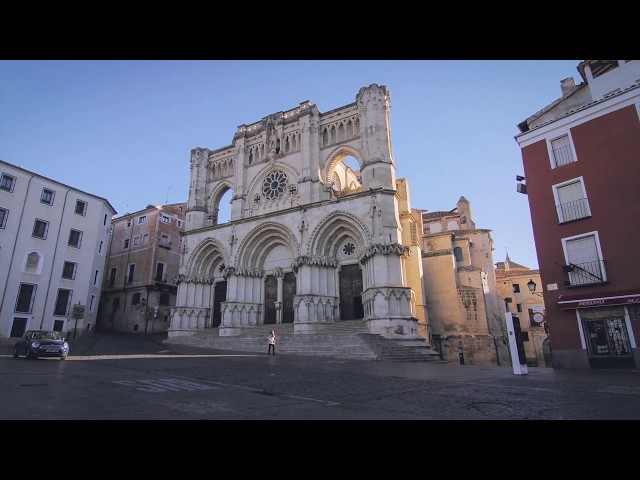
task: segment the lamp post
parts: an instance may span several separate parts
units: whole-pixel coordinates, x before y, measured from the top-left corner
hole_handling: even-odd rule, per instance
[[[534,295],[543,296],[542,293],[536,293],[536,289],[537,285],[531,278],[528,283],[527,281],[527,286],[531,294]]]

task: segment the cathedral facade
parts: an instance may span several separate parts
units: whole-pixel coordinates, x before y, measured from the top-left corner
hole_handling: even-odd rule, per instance
[[[169,336],[190,335],[207,328],[217,328],[221,336],[239,335],[244,328],[266,324],[293,323],[294,333],[313,333],[321,323],[363,319],[370,333],[424,336],[427,331],[422,282],[420,214],[410,207],[407,181],[397,178],[391,143],[390,94],[385,86],[373,84],[358,91],[355,102],[322,114],[309,100],[295,108],[270,115],[255,123],[238,126],[231,145],[217,149],[196,148],[191,151],[191,175],[179,274],[174,280],[177,286],[177,305],[171,309]],[[218,223],[220,201],[230,189],[232,193],[230,222]]]

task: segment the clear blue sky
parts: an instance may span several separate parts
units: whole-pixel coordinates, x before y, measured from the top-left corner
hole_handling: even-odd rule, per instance
[[[0,159],[109,200],[119,215],[145,208],[149,204],[187,202],[190,177],[190,150],[196,147],[215,149],[230,145],[237,126],[255,122],[270,114],[295,107],[310,99],[323,113],[355,101],[358,90],[373,83],[387,85],[391,94],[392,143],[398,178],[408,178],[412,208],[436,211],[453,209],[461,195],[470,201],[476,226],[494,231],[494,263],[505,259],[507,250],[511,260],[532,268],[538,267],[526,195],[517,193],[515,176],[523,173],[521,154],[514,136],[518,134],[517,124],[561,96],[560,81],[570,76],[581,82],[576,68],[580,60],[384,60],[285,60],[200,60],[154,61],[70,60],[24,61],[0,61]]]

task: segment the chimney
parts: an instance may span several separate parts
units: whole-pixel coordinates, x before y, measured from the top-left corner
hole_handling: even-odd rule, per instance
[[[564,96],[570,93],[574,90],[576,89],[575,81],[573,77],[569,77],[562,80],[561,81],[561,86],[562,96]]]

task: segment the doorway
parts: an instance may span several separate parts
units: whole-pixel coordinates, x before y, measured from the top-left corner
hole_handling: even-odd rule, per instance
[[[340,271],[339,276],[340,304],[340,320],[347,320],[360,319],[364,318],[364,314],[361,295],[363,288],[362,271],[357,263],[349,265],[343,265]]]
[[[226,281],[221,281],[216,283],[215,282],[214,293],[214,301],[213,310],[212,327],[215,328],[219,327],[221,323],[221,303],[226,301],[227,283]]]

